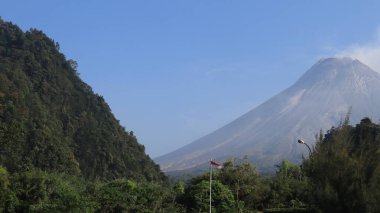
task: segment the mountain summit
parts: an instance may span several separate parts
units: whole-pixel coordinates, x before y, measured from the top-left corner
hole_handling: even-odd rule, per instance
[[[356,59],[346,58],[327,58],[319,61],[306,72],[295,84],[232,122],[221,128],[175,151],[155,159],[164,171],[182,170],[200,166],[212,158],[223,160],[232,157],[241,157],[246,155],[251,160],[262,170],[274,169],[273,165],[284,159],[289,159],[295,161],[300,161],[303,155],[307,155],[307,148],[296,143],[299,137],[311,144],[315,143],[315,136],[321,129],[325,131],[339,124],[348,112],[352,121],[357,122],[364,117],[369,117],[373,119],[379,119],[380,113],[380,75]]]

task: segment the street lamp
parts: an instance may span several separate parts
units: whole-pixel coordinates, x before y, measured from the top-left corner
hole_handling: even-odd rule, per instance
[[[306,145],[309,151],[310,156],[312,152],[311,149],[308,144],[303,141],[302,139],[298,139],[298,143]]]

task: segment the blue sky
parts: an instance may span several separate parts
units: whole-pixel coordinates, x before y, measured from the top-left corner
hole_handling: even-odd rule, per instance
[[[262,0],[258,1],[204,0],[182,1],[157,0],[121,1],[81,1],[67,0],[63,1],[39,0],[27,1],[13,0],[2,2],[0,9],[0,15],[4,20],[13,22],[25,30],[32,28],[40,29],[60,44],[61,50],[67,57],[78,61],[81,78],[106,99],[116,117],[127,130],[133,130],[151,157],[156,157],[174,150],[228,123],[291,85],[320,58],[337,55],[351,55],[380,70],[380,62],[376,62],[380,55],[380,38],[379,34],[380,18],[380,1],[360,1]]]

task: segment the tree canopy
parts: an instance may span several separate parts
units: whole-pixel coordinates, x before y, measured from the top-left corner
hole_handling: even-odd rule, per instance
[[[303,163],[304,170],[309,179],[310,202],[320,210],[324,212],[380,212],[380,126],[374,123],[368,118],[364,118],[361,122],[354,127],[349,125],[347,122],[337,128],[332,128],[325,136],[320,138],[316,145],[315,149],[310,158]]]
[[[90,86],[85,83],[79,78],[76,61],[67,60],[63,54],[59,52],[59,45],[41,31],[34,29],[24,32],[18,27],[11,23],[0,20],[0,164],[7,168],[8,172],[25,171],[36,168],[46,171],[53,171],[76,175],[91,179],[100,178],[106,180],[110,180],[122,177],[151,180],[164,180],[165,177],[156,164],[145,153],[144,146],[138,144],[136,137],[124,129],[115,118],[103,97],[93,92]]]

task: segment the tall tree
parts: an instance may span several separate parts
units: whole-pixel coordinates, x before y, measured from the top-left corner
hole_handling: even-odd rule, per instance
[[[380,126],[373,123],[367,117],[354,127],[345,122],[337,128],[333,128],[329,130],[323,139],[317,142],[315,150],[312,154],[309,159],[304,162],[303,167],[310,181],[309,187],[311,202],[320,210],[325,212],[329,211],[338,212],[380,212],[380,191]]]
[[[307,179],[302,173],[301,168],[297,165],[293,164],[286,160],[278,166],[278,170],[275,176],[271,180],[270,185],[270,189],[269,205],[272,207],[282,207],[291,208],[300,207],[304,207],[308,200],[306,186],[307,188]]]
[[[255,166],[251,163],[249,161],[247,157],[241,159],[236,158],[228,160],[224,163],[221,172],[217,173],[217,177],[221,182],[229,187],[233,191],[236,202],[236,207],[240,210],[238,211],[243,211],[244,207],[254,209],[261,205],[265,199],[265,195],[267,190],[264,185],[261,178],[257,172]]]

